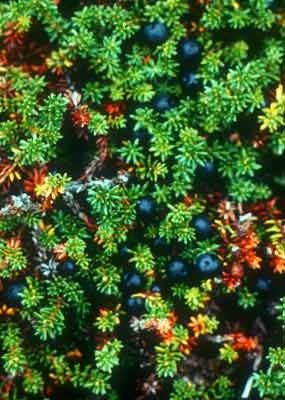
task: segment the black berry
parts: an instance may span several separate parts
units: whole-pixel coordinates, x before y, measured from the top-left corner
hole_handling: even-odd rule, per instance
[[[200,59],[201,48],[198,42],[194,39],[184,39],[179,43],[179,47],[178,51],[180,58],[183,62],[190,62],[194,64],[197,64]]]
[[[74,262],[70,260],[69,260],[59,265],[59,271],[63,274],[69,275],[73,274],[76,270],[76,266]]]
[[[161,288],[156,284],[155,284],[151,287],[151,291],[155,293],[160,293],[161,292]]]
[[[139,290],[142,286],[143,280],[140,274],[139,274],[135,272],[126,272],[124,275],[123,280],[124,288],[129,292],[134,292]]]
[[[163,93],[154,97],[153,102],[153,107],[157,112],[162,113],[170,110],[174,105],[174,101],[172,97],[169,94]]]
[[[192,224],[196,232],[196,235],[199,240],[203,240],[211,237],[213,233],[212,226],[211,228],[211,223],[208,218],[204,215],[200,215],[193,217]]]
[[[131,315],[132,314],[137,315],[142,313],[144,310],[145,303],[144,298],[140,297],[129,297],[127,300],[127,308]]]
[[[269,279],[265,277],[258,277],[256,281],[254,286],[254,290],[255,290],[261,293],[267,293],[271,291],[272,287],[272,281]]]
[[[15,284],[11,284],[7,289],[5,293],[5,298],[8,304],[9,304],[12,306],[19,306],[21,303],[22,294],[25,288],[25,285],[22,283],[13,283]]]
[[[152,248],[153,246],[153,251],[155,254],[162,255],[167,253],[169,249],[169,246],[165,238],[158,236],[153,242]]]
[[[179,258],[175,258],[168,263],[166,267],[166,271],[168,276],[171,280],[181,280],[187,278],[189,274],[189,268],[186,262],[183,260]]]
[[[199,178],[205,181],[209,180],[213,178],[217,175],[217,170],[214,161],[210,160],[208,162],[207,160],[204,164],[197,167],[196,174],[197,178]]]
[[[121,261],[126,262],[124,263],[128,262],[128,261],[130,257],[129,249],[127,245],[126,244],[122,245],[119,249],[119,256],[121,260]]]
[[[198,272],[203,275],[210,276],[215,274],[219,272],[221,268],[221,263],[219,259],[216,255],[217,254],[213,253],[209,252],[209,253],[200,254],[195,260],[194,265]]]
[[[181,84],[183,88],[187,94],[192,95],[196,94],[200,86],[200,83],[195,72],[191,71],[186,71],[182,76],[181,80]]]
[[[154,22],[144,26],[142,33],[143,34],[143,38],[148,44],[153,45],[158,45],[163,43],[168,39],[169,35],[168,29],[167,28],[165,24],[161,22]]]
[[[156,205],[153,199],[149,197],[145,197],[141,199],[140,199],[137,206],[138,215],[144,220],[149,220],[153,217],[155,216],[156,210]]]

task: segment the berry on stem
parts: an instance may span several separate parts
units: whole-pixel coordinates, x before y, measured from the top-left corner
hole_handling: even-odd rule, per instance
[[[12,306],[18,306],[21,304],[21,300],[22,294],[25,288],[25,285],[22,283],[12,283],[7,289],[4,296],[7,302]]]
[[[127,308],[130,313],[131,314],[136,315],[141,314],[144,310],[145,302],[144,298],[140,297],[129,297],[127,300]]]
[[[179,258],[174,258],[168,263],[166,267],[166,271],[168,276],[171,280],[181,280],[187,278],[189,274],[189,268],[187,263],[183,260]]]
[[[152,245],[153,249],[153,252],[158,255],[161,255],[166,254],[169,248],[168,244],[165,238],[159,236],[155,238]]]
[[[154,201],[151,197],[144,197],[139,200],[137,207],[138,215],[139,215],[141,219],[145,220],[145,221],[150,219],[155,216],[156,210],[156,205]]]
[[[166,25],[164,23],[160,22],[154,22],[144,26],[142,33],[144,39],[148,44],[153,45],[158,45],[163,43],[167,40],[169,36],[169,32]]]
[[[142,286],[143,280],[140,274],[139,274],[135,272],[126,272],[124,275],[123,280],[124,288],[125,288],[127,292],[133,292],[139,290]]]
[[[120,261],[124,263],[126,263],[128,262],[130,257],[129,248],[126,244],[123,244],[119,249],[118,254],[119,252]]]
[[[181,84],[183,88],[187,94],[192,95],[196,94],[199,88],[200,84],[200,83],[194,71],[186,71],[182,76],[181,80]]]
[[[160,94],[154,97],[153,102],[153,107],[157,112],[162,113],[170,110],[174,105],[174,101],[172,97],[169,94],[163,93]]]
[[[74,262],[70,260],[68,260],[59,265],[59,270],[62,274],[69,275],[73,274],[76,270],[76,266]]]
[[[216,165],[215,165],[214,161],[210,160],[208,161],[206,161],[203,165],[199,165],[197,168],[196,172],[196,176],[201,179],[207,181],[205,180],[209,180],[215,177],[217,173]]]
[[[155,284],[151,287],[151,291],[155,293],[160,293],[161,291],[160,285],[159,287],[157,284]]]
[[[205,276],[210,276],[215,274],[219,272],[221,268],[221,263],[219,259],[216,255],[215,253],[209,252],[201,254],[196,258],[194,263],[195,267],[199,273]]]
[[[207,217],[208,216],[206,216],[202,214],[194,217],[193,216],[192,224],[196,232],[197,237],[199,240],[203,240],[211,237],[213,233],[211,223]]]
[[[254,287],[255,290],[261,293],[267,293],[271,291],[272,287],[272,281],[269,279],[265,277],[258,277],[256,281]]]
[[[200,58],[201,48],[198,42],[194,39],[183,39],[179,44],[178,52],[181,60],[183,62],[190,62],[194,64],[198,62]]]

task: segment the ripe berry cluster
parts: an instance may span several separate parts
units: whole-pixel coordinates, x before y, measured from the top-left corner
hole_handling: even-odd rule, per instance
[[[0,3],[0,348],[0,400],[119,399],[129,400],[284,399],[284,386],[285,262],[284,163],[285,159],[284,22],[285,9],[282,0],[229,1],[225,0],[73,0],[13,0]]]
[[[196,72],[201,56],[201,47],[196,39],[183,38],[178,45],[178,53],[181,65],[180,83],[185,94],[191,96],[196,94],[200,86],[199,80],[197,77]],[[144,26],[142,32],[142,36],[146,43],[152,46],[160,45],[167,41],[169,37],[169,32],[166,25],[161,22],[154,22]],[[161,93],[153,98],[153,107],[157,112],[162,113],[171,109],[175,104],[175,99],[170,95],[166,93]]]

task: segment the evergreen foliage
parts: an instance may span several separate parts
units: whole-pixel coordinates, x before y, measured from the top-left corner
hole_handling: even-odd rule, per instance
[[[246,391],[265,400],[281,400],[284,395],[285,365],[284,333],[285,325],[285,222],[284,205],[285,183],[285,110],[284,73],[285,7],[282,0],[154,0],[12,0],[0,2],[0,345],[0,398],[4,400],[107,399],[233,400]],[[126,289],[125,276],[139,276],[140,284]],[[260,286],[259,278],[271,284]]]

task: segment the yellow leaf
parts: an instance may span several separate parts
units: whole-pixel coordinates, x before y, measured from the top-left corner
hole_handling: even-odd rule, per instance
[[[20,180],[21,179],[21,175],[16,171],[14,173],[17,179]]]
[[[9,178],[12,183],[14,180],[14,174],[12,171],[9,175]]]
[[[278,88],[276,90],[276,98],[278,102],[282,102],[283,92],[283,85],[281,84],[279,84]]]

